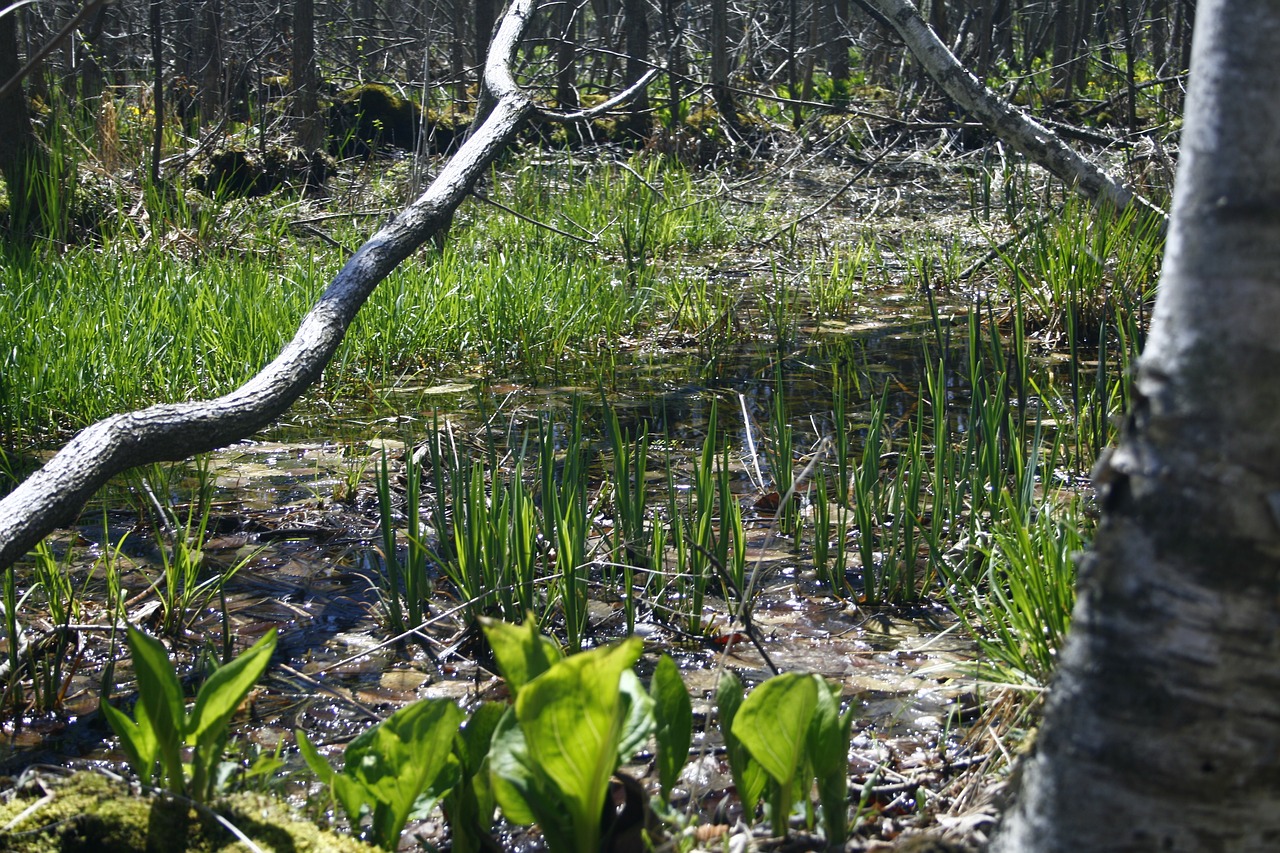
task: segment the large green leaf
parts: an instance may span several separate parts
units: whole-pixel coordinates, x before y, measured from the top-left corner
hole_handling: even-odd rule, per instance
[[[295,735],[299,751],[307,765],[322,783],[326,785],[331,785],[335,775],[333,768],[309,740],[303,730],[295,729]]]
[[[104,701],[100,707],[112,728],[116,733],[132,768],[144,785],[150,785],[153,781],[159,746],[155,738],[153,730],[146,718],[140,705],[137,709],[139,722],[130,719],[128,715]]]
[[[489,755],[495,729],[508,710],[508,706],[495,702],[485,702],[476,709],[454,739],[454,752],[459,762],[459,782],[446,797],[444,805],[449,821],[453,849],[458,853],[477,853],[485,848],[485,842],[493,843],[490,833],[493,822],[495,803],[489,776]]]
[[[768,775],[733,732],[733,725],[736,715],[744,700],[744,688],[737,676],[732,671],[725,671],[721,676],[716,693],[716,700],[721,732],[724,739],[732,776],[743,808],[744,816],[749,823],[755,823],[756,808],[768,782]]]
[[[804,754],[808,731],[817,703],[817,687],[811,675],[797,673],[784,673],[768,680],[758,686],[746,697],[734,718],[731,727],[734,735],[778,784],[790,784]]]
[[[186,790],[183,775],[181,752],[185,731],[185,710],[181,687],[166,650],[159,641],[130,626],[127,630],[127,639],[138,684],[139,697],[137,714],[139,726],[149,726],[156,743],[156,750],[162,766],[166,786],[175,793],[184,794]]]
[[[574,829],[569,815],[563,807],[560,794],[545,776],[537,772],[529,753],[524,734],[516,717],[515,708],[510,708],[494,731],[489,756],[489,772],[493,795],[507,821],[517,824],[538,824],[550,850],[554,853],[574,850]]]
[[[212,772],[221,757],[227,738],[230,719],[266,668],[277,645],[277,631],[273,628],[256,643],[231,662],[219,668],[207,679],[198,692],[194,708],[187,721],[185,729],[186,742],[195,746],[192,783],[197,797],[206,798],[211,794]]]
[[[806,755],[807,736],[817,703],[818,688],[812,676],[798,673],[785,673],[772,678],[755,688],[738,709],[731,726],[733,734],[772,778],[774,785],[771,799],[774,834],[785,834],[798,769]]]
[[[556,642],[538,633],[532,614],[527,614],[524,624],[518,625],[486,617],[481,619],[483,629],[493,651],[500,670],[512,694],[516,694],[532,679],[544,672],[564,656]]]
[[[516,716],[525,735],[527,748],[535,771],[547,777],[558,791],[573,824],[576,851],[593,853],[598,845],[601,817],[611,776],[617,764],[625,711],[619,689],[622,673],[634,665],[643,650],[642,640],[633,637],[613,646],[593,650],[562,660],[521,688],[516,700]]]
[[[461,709],[449,699],[422,700],[399,711],[353,740],[344,753],[345,763],[342,775],[362,788],[365,802],[374,806],[373,836],[375,844],[391,851],[398,847],[400,833],[417,799],[449,764],[453,742],[463,715]],[[344,791],[339,791],[339,800],[349,800]]]
[[[628,763],[632,758],[647,742],[655,730],[654,701],[644,689],[643,685],[633,669],[628,668],[622,672],[618,689],[624,703],[625,715],[618,750],[618,764]]]
[[[216,669],[200,688],[187,726],[186,743],[195,745],[211,731],[226,728],[236,710],[265,670],[277,645],[277,631],[272,629],[247,650],[229,663]]]
[[[682,769],[687,760],[692,740],[692,705],[690,697],[676,664],[670,656],[664,654],[658,660],[651,682],[650,692],[654,701],[655,735],[657,746],[657,764],[662,795],[666,797],[679,778]]]
[[[841,688],[814,674],[817,691],[817,702],[807,738],[808,757],[816,777],[819,797],[823,807],[823,820],[828,844],[843,844],[847,837],[848,787],[849,754],[852,724],[854,713],[852,708],[842,715],[840,711]]]

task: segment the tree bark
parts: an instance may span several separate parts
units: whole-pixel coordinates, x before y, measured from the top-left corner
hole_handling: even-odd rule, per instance
[[[646,2],[642,0],[624,0],[622,4],[626,36],[626,61],[623,82],[625,88],[637,83],[646,72],[650,47],[650,29]],[[627,132],[636,139],[645,139],[650,135],[652,128],[647,95],[643,93],[632,103],[627,123]]]
[[[1273,90],[1280,73],[1280,4],[1206,0],[1197,10],[1190,91],[1168,243],[1149,343],[1139,363],[1135,400],[1117,448],[1099,466],[1096,476],[1103,516],[1093,552],[1081,563],[1077,607],[1033,755],[1023,765],[1019,790],[993,846],[995,853],[1080,850],[1272,851],[1280,838],[1280,630],[1280,341],[1274,329],[1280,313],[1280,105]]]
[[[152,185],[158,184],[162,151],[165,104],[163,56],[163,0],[149,0],[149,30],[151,45],[151,57],[153,77],[152,85],[153,125],[152,145],[149,172],[149,178]]]
[[[48,154],[36,137],[31,122],[23,86],[18,81],[0,100],[0,171],[5,181],[9,202],[11,231],[19,235],[47,228],[49,216],[43,203],[46,197],[35,184],[42,174],[49,175]],[[0,16],[0,86],[17,77],[22,69],[17,48],[16,13]]]
[[[927,72],[959,106],[980,120],[1007,144],[1066,183],[1083,196],[1094,201],[1105,202],[1120,211],[1136,204],[1149,213],[1165,219],[1162,211],[1118,182],[1063,143],[1057,135],[1019,110],[1004,102],[963,66],[922,19],[917,9],[907,0],[865,0],[890,21]]]
[[[320,121],[318,102],[318,83],[315,62],[315,19],[314,0],[293,0],[293,40],[291,58],[291,79],[293,115],[296,121],[294,129],[295,143],[309,153],[323,144],[323,127]]]
[[[516,48],[531,16],[535,0],[513,0],[492,43],[483,83],[493,99],[492,109],[423,195],[371,238],[349,260],[299,326],[297,334],[274,361],[238,389],[215,400],[161,405],[104,419],[80,432],[52,459],[0,502],[0,570],[6,569],[56,527],[72,521],[82,506],[111,476],[137,465],[184,458],[235,442],[270,424],[319,378],[355,316],[376,286],[420,245],[445,230],[454,211],[511,140],[535,107],[510,76]]]

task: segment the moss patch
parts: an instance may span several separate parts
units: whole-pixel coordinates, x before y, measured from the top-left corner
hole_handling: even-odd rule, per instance
[[[341,156],[352,155],[366,155],[384,146],[413,150],[422,116],[417,104],[396,94],[386,86],[365,84],[341,93],[329,111],[329,128],[332,150]]]
[[[0,851],[19,853],[143,853],[242,851],[248,849],[206,812],[202,813],[185,803],[154,796],[137,796],[126,786],[98,774],[82,772],[63,780],[44,780],[43,786],[12,792],[0,806],[0,827],[8,827],[0,836]],[[211,807],[264,850],[279,853],[356,853],[373,849],[351,838],[327,832],[291,816],[288,805],[261,795],[239,794],[213,803]],[[9,823],[30,808],[30,812],[10,827]]]

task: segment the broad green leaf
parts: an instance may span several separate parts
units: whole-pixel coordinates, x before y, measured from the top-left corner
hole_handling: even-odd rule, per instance
[[[785,673],[772,678],[755,688],[738,709],[731,727],[733,733],[772,778],[771,813],[774,834],[785,835],[796,782],[808,782],[797,778],[797,771],[806,757],[806,741],[817,702],[818,689],[813,677],[797,673]]]
[[[492,739],[489,755],[489,776],[494,797],[507,821],[523,825],[537,823],[552,853],[574,849],[574,830],[559,793],[544,776],[536,772],[529,754],[524,734],[516,718],[515,709],[511,707],[499,722]]]
[[[367,789],[357,780],[342,773],[334,774],[332,788],[334,797],[347,815],[354,830],[358,831],[362,824],[362,817],[366,810],[371,811],[376,807],[376,803],[371,803],[369,798]]]
[[[669,655],[664,654],[659,658],[652,678],[650,690],[654,701],[655,733],[657,744],[657,764],[662,795],[664,799],[678,780],[687,759],[692,740],[692,705],[688,690],[682,679],[677,665]]]
[[[195,745],[211,731],[225,730],[236,710],[265,670],[277,645],[277,631],[272,629],[233,661],[215,670],[200,688],[187,726],[186,739],[188,744]]]
[[[853,718],[848,715],[842,716],[840,710],[841,689],[817,675],[813,675],[817,692],[815,709],[807,737],[808,743],[808,754],[816,776],[840,774],[843,778],[848,773],[849,727]]]
[[[181,687],[166,650],[159,641],[130,626],[127,630],[127,640],[138,683],[140,725],[149,726],[152,731],[167,786],[176,793],[185,793],[181,754],[185,731],[185,711]]]
[[[320,782],[331,787],[336,774],[329,762],[319,753],[315,746],[311,743],[303,730],[295,729],[295,735],[299,751],[307,765],[317,777]]]
[[[785,672],[762,683],[749,694],[738,709],[731,726],[733,734],[779,785],[790,785],[804,753],[809,726],[817,704],[817,687],[811,675]]]
[[[158,744],[155,739],[154,734],[140,707],[138,709],[140,720],[136,722],[123,712],[104,701],[100,707],[112,728],[116,733],[131,766],[144,785],[150,785],[153,781],[156,762],[158,758]]]
[[[625,716],[618,751],[618,764],[626,764],[644,746],[654,731],[655,723],[653,711],[654,701],[645,690],[634,670],[628,668],[622,672],[618,688],[625,705]]]
[[[528,614],[523,625],[516,625],[496,619],[482,618],[481,623],[503,676],[512,694],[516,695],[528,682],[548,669],[563,657],[563,653],[555,642],[539,633],[532,614]]]
[[[750,824],[755,822],[756,808],[768,782],[768,774],[733,733],[733,724],[737,713],[744,700],[744,689],[738,677],[732,671],[726,671],[721,675],[716,694],[716,700],[721,732],[725,742],[731,771],[743,808],[745,818]]]
[[[234,660],[214,671],[199,690],[193,710],[186,723],[186,742],[195,746],[193,761],[192,786],[197,797],[203,799],[210,797],[213,782],[213,769],[221,758],[226,743],[230,719],[266,668],[276,647],[277,631],[273,629]]]
[[[417,799],[446,767],[450,758],[453,741],[463,715],[461,709],[449,699],[422,700],[399,711],[353,740],[344,753],[345,763],[342,775],[362,787],[365,802],[374,805],[374,841],[379,846],[393,851],[398,845],[400,833]],[[344,792],[339,791],[339,798],[345,801]]]
[[[620,689],[621,674],[635,664],[644,648],[641,639],[633,637],[613,646],[597,649],[562,660],[523,687],[516,698],[516,716],[524,732],[529,755],[536,772],[545,775],[557,789],[571,819],[576,840],[574,848],[582,853],[593,853],[598,845],[601,815],[613,771],[616,767],[625,714]]]
[[[488,759],[494,732],[499,722],[508,711],[508,706],[495,702],[485,702],[478,707],[455,737],[454,753],[459,763],[458,782],[446,796],[444,806],[449,818],[453,849],[459,853],[478,853],[485,848],[485,841],[492,841],[491,834],[495,804],[489,773]]]
[[[455,743],[455,751],[461,763],[461,771],[465,774],[474,774],[480,771],[484,758],[488,755],[494,732],[499,722],[506,713],[509,706],[496,702],[484,702],[476,709],[458,733]]]
[[[493,822],[494,804],[488,777],[488,757],[494,729],[507,710],[505,705],[489,701],[478,707],[454,738],[454,755],[457,759],[457,781],[444,798],[444,808],[449,822],[452,846],[456,853],[478,853],[485,849],[485,840],[491,840],[490,832]]]
[[[849,752],[853,709],[842,715],[840,711],[841,688],[814,674],[817,691],[817,703],[808,736],[808,757],[816,777],[819,796],[823,809],[824,830],[829,843],[842,844],[847,838]]]

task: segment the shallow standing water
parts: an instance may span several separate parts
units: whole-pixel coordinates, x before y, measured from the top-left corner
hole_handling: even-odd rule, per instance
[[[215,502],[204,557],[208,568],[238,567],[222,599],[210,599],[187,626],[180,647],[197,670],[279,626],[282,636],[277,658],[242,727],[246,763],[257,749],[270,752],[301,727],[332,754],[373,721],[416,699],[446,695],[467,704],[504,695],[500,682],[449,613],[456,602],[444,580],[437,583],[429,645],[388,642],[376,581],[382,559],[373,479],[384,452],[399,471],[409,447],[445,423],[466,454],[481,459],[491,445],[507,461],[541,417],[556,425],[561,438],[571,417],[582,417],[584,442],[602,448],[605,400],[630,432],[649,430],[677,472],[676,489],[688,489],[687,475],[714,404],[732,457],[733,487],[746,516],[748,559],[763,574],[753,616],[772,665],[781,670],[809,670],[840,681],[858,711],[852,773],[856,781],[887,789],[876,805],[888,819],[912,813],[916,786],[940,789],[968,766],[962,750],[963,725],[974,711],[973,686],[962,670],[974,653],[943,606],[926,600],[913,607],[879,611],[824,591],[813,577],[810,545],[779,534],[773,526],[768,465],[760,448],[780,388],[795,432],[796,472],[803,468],[831,430],[834,377],[845,382],[855,423],[875,395],[886,392],[891,418],[907,419],[915,404],[924,348],[934,328],[892,295],[842,323],[770,333],[741,348],[713,350],[680,340],[621,357],[608,371],[565,372],[558,383],[512,381],[486,385],[466,375],[379,389],[376,404],[302,404],[278,426],[254,439],[209,455]],[[80,530],[63,538],[58,553],[74,550],[72,579],[87,592],[73,661],[66,669],[65,712],[7,722],[0,772],[12,773],[31,763],[123,763],[96,708],[105,665],[115,656],[114,685],[129,692],[129,663],[110,647],[102,575],[92,561],[117,552],[130,621],[145,624],[157,617],[150,591],[159,573],[155,540],[129,504],[147,502],[135,486],[106,497],[108,509],[90,510]],[[647,609],[635,622],[651,653],[668,652],[679,662],[702,716],[721,667],[732,669],[750,684],[769,676],[769,663],[732,628],[728,602],[711,596],[701,616],[706,630],[692,633]],[[618,593],[593,574],[588,643],[604,642],[625,632]],[[686,797],[693,803],[715,802],[731,784],[710,741],[707,754],[686,768]],[[195,479],[187,471],[158,500],[184,507]],[[959,376],[948,378],[956,395],[966,393]]]

